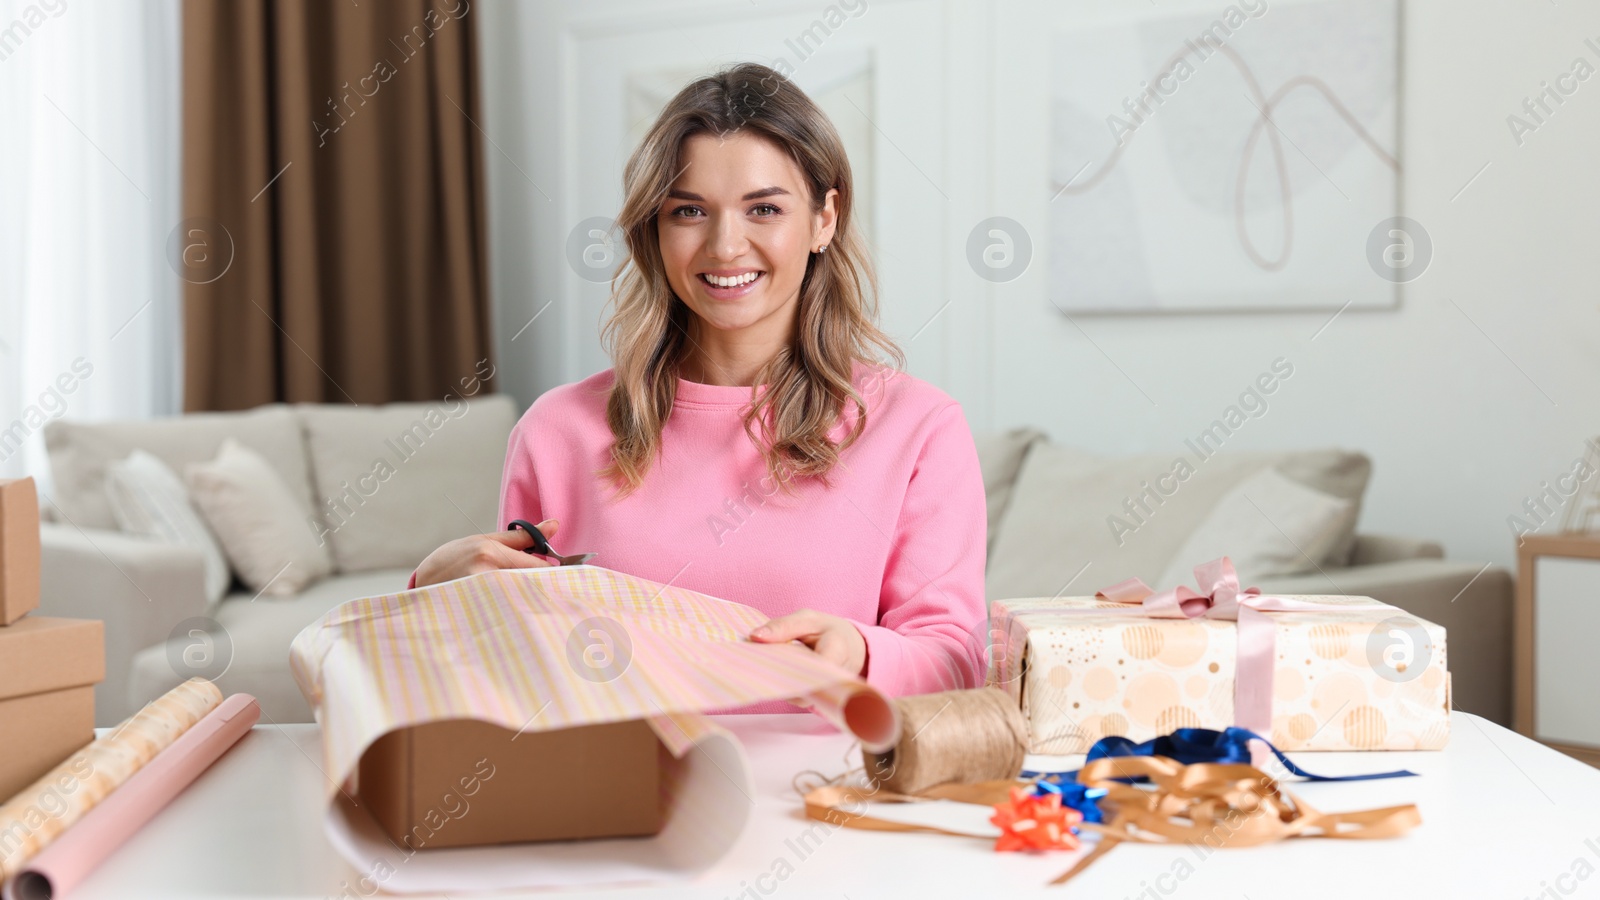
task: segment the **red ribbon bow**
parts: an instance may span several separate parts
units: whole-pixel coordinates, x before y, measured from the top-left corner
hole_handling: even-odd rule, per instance
[[[1079,841],[1072,827],[1082,821],[1082,814],[1074,808],[1062,805],[1060,794],[1052,793],[1037,796],[1024,787],[1011,787],[1008,801],[994,805],[995,812],[989,820],[1002,831],[993,848],[997,851],[1039,850],[1050,849],[1078,849]]]

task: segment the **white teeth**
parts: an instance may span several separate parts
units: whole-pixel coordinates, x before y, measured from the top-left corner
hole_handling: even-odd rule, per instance
[[[760,272],[753,272],[733,277],[722,277],[708,274],[703,276],[711,284],[724,288],[738,286],[751,282],[759,276]]]

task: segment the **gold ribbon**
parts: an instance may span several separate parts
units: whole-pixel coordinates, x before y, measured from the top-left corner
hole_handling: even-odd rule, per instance
[[[1099,802],[1108,819],[1104,824],[1083,823],[1077,827],[1102,834],[1097,846],[1050,884],[1064,884],[1123,841],[1247,847],[1295,838],[1377,839],[1399,836],[1422,822],[1415,804],[1340,813],[1323,813],[1291,793],[1280,791],[1273,777],[1250,765],[1207,763],[1186,765],[1162,756],[1102,758],[1086,765],[1078,772],[1078,783],[1108,791]],[[961,837],[993,839],[985,835],[881,819],[840,807],[871,802],[912,802],[944,800],[990,806],[1007,801],[1015,780],[943,785],[912,796],[843,786],[822,786],[804,794],[806,817],[853,829],[902,832],[929,832]],[[1148,776],[1150,785],[1130,785],[1114,779]]]

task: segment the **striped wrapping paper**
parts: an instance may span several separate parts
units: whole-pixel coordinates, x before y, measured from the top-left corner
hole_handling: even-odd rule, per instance
[[[321,723],[330,840],[359,870],[368,871],[377,857],[400,856],[382,887],[391,891],[498,889],[645,880],[691,875],[716,861],[735,841],[752,804],[748,764],[736,741],[702,713],[761,701],[790,699],[809,707],[876,750],[893,746],[900,725],[891,703],[863,680],[838,669],[798,644],[755,644],[745,636],[768,617],[752,608],[591,565],[495,571],[408,591],[348,601],[305,629],[291,645],[292,672]],[[631,719],[646,719],[673,757],[663,776],[668,823],[658,837],[587,841],[581,854],[562,843],[401,851],[379,835],[344,792],[364,750],[383,734],[403,727],[458,718],[479,719],[524,733]]]

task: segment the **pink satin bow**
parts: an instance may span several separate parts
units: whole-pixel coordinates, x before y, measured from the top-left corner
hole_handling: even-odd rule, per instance
[[[1230,559],[1224,557],[1196,566],[1193,572],[1204,593],[1198,593],[1183,585],[1158,593],[1135,576],[1097,592],[1096,597],[1107,601],[1141,605],[1149,616],[1163,618],[1191,618],[1202,617],[1237,620],[1242,596],[1248,605],[1257,608],[1256,599],[1266,600],[1255,587],[1241,589],[1238,577]]]

